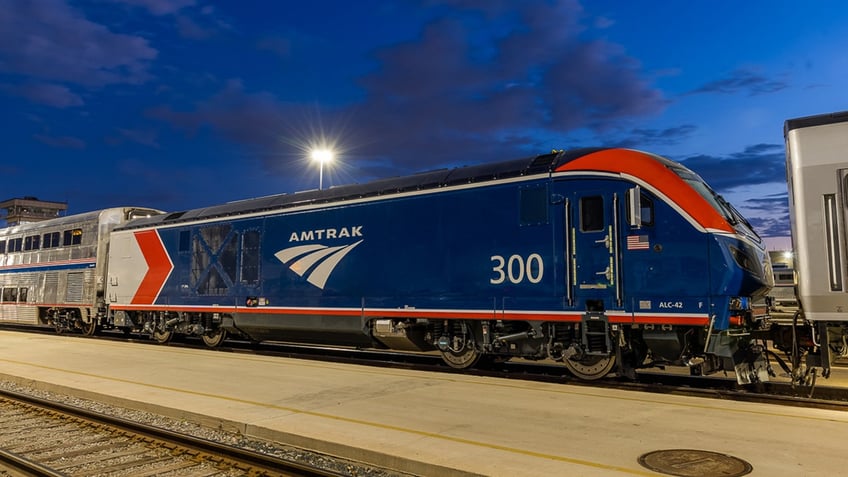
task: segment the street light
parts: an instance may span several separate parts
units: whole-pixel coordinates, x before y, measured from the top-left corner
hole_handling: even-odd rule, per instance
[[[323,189],[323,172],[324,164],[333,160],[334,156],[334,152],[329,149],[313,149],[311,153],[311,158],[315,161],[319,161],[319,190]]]

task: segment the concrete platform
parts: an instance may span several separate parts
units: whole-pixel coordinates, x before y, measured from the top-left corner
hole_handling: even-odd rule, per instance
[[[0,379],[185,419],[262,438],[267,438],[421,475],[561,476],[659,476],[637,463],[640,455],[660,449],[697,449],[729,454],[753,465],[752,476],[817,476],[841,474],[845,466],[845,437],[848,433],[848,413],[590,388],[556,384],[528,383],[490,378],[431,373],[135,344],[0,331]]]

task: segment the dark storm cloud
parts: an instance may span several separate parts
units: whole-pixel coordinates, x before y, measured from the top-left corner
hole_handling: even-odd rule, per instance
[[[761,94],[773,93],[784,89],[788,87],[787,83],[771,78],[767,78],[753,71],[743,69],[739,69],[729,74],[727,77],[709,82],[687,94],[717,93],[722,94],[731,94],[739,92],[747,93],[750,96],[755,96]]]
[[[418,39],[383,47],[373,52],[379,66],[360,80],[366,99],[342,109],[318,111],[325,123],[343,127],[357,142],[347,145],[349,154],[358,156],[358,168],[375,176],[441,166],[466,164],[510,158],[539,152],[541,147],[532,136],[563,136],[575,128],[589,127],[601,130],[614,121],[660,112],[666,103],[659,91],[647,82],[638,62],[625,54],[619,46],[583,36],[587,29],[579,23],[582,10],[577,2],[523,2],[506,10],[501,2],[448,2],[450,10],[424,27]],[[268,157],[277,157],[281,147],[296,141],[278,137],[292,130],[292,112],[307,105],[286,104],[266,92],[249,93],[240,85],[233,84],[187,111],[178,111],[167,105],[151,109],[148,114],[190,132],[204,125],[237,142],[264,148]],[[328,136],[339,132],[328,127]]]
[[[60,0],[36,0],[30,1],[0,0],[0,72],[37,78],[44,80],[66,82],[93,87],[122,83],[139,84],[149,79],[148,63],[157,57],[157,51],[151,47],[146,39],[139,36],[114,33],[102,25],[90,21],[80,12]]]
[[[744,186],[773,183],[785,183],[785,153],[782,145],[772,144],[759,144],[748,147],[742,152],[723,157],[706,155],[698,155],[681,160],[682,163],[703,177],[716,191],[724,191]]]

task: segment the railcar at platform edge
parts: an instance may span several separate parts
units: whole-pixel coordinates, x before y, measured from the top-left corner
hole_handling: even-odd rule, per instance
[[[816,373],[820,369],[823,377],[829,377],[835,359],[848,357],[848,159],[844,156],[848,145],[848,110],[791,119],[784,121],[784,137],[786,145],[786,164],[789,199],[789,212],[795,261],[797,309],[791,319],[772,319],[769,328],[759,333],[772,342],[775,348],[785,352],[791,359],[793,381],[814,386]]]
[[[107,324],[108,310],[104,293],[109,235],[112,228],[133,219],[161,213],[157,210],[139,207],[122,207],[101,210],[31,223],[26,223],[0,229],[0,323],[50,327],[59,332],[81,332],[91,335],[100,327]]]
[[[459,369],[513,358],[561,360],[580,379],[597,379],[613,371],[630,376],[637,368],[661,365],[688,365],[693,375],[733,369],[741,383],[767,379],[761,349],[748,333],[759,325],[751,304],[770,289],[773,278],[764,244],[745,219],[695,173],[676,162],[640,151],[608,148],[561,151],[520,160],[434,171],[369,183],[266,197],[136,220],[113,230],[107,290],[115,325],[148,330],[163,343],[175,333],[199,334],[210,347],[220,344],[229,333],[259,341],[272,340],[418,351],[439,351],[446,364]]]

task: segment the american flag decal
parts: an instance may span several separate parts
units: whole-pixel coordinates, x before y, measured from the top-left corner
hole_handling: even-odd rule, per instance
[[[647,235],[629,235],[626,242],[628,250],[646,250],[650,248],[649,240]]]

